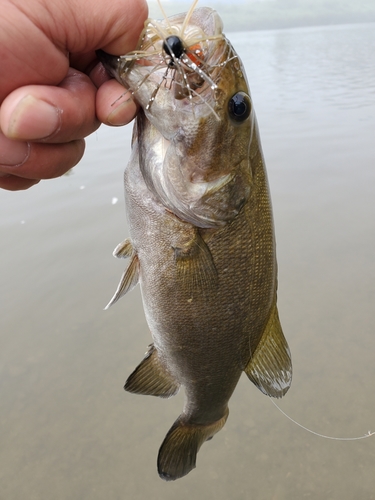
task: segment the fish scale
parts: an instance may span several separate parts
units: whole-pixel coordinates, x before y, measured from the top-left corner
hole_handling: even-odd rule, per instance
[[[195,466],[198,449],[222,428],[229,416],[228,402],[243,372],[266,395],[278,398],[283,396],[290,387],[292,375],[291,357],[280,323],[277,308],[277,271],[272,211],[265,167],[256,120],[242,63],[222,33],[222,22],[214,9],[198,8],[161,22],[147,21],[136,52],[115,58],[99,50],[98,56],[110,73],[129,89],[142,109],[137,117],[131,158],[125,171],[125,197],[130,239],[119,246],[118,256],[129,256],[130,263],[110,304],[115,302],[138,282],[140,286],[146,318],[153,340],[145,357],[127,380],[124,388],[132,393],[171,398],[182,386],[186,396],[183,410],[165,437],[158,454],[158,471],[161,478],[173,481],[188,474]],[[199,47],[202,69],[196,69],[189,58],[189,47]],[[171,56],[171,50],[165,51],[165,41],[171,34],[180,57]],[[160,53],[155,54],[155,47],[160,47]]]

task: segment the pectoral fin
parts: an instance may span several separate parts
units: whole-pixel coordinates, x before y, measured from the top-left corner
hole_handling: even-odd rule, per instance
[[[174,248],[177,271],[179,278],[191,292],[197,291],[201,291],[216,284],[217,280],[217,271],[209,248],[197,229],[192,239],[183,246]]]
[[[278,315],[276,304],[275,304],[264,332],[260,341],[245,370],[245,372],[249,378],[264,394],[277,398],[281,398],[288,390],[291,384],[292,376],[292,367],[290,351],[286,340],[283,334]]]
[[[135,253],[132,258],[128,267],[122,276],[120,282],[114,295],[108,304],[105,308],[106,310],[128,292],[134,288],[137,284],[139,279],[139,259]]]
[[[157,351],[153,344],[152,344],[143,360],[129,377],[126,382],[124,389],[129,392],[145,395],[152,395],[164,398],[168,398],[178,393],[180,385],[167,371],[160,361]]]

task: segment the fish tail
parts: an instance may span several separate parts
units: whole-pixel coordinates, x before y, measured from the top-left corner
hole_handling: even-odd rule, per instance
[[[196,456],[200,448],[204,442],[212,438],[217,432],[221,430],[225,423],[229,413],[228,408],[225,415],[219,420],[207,425],[202,425],[189,423],[183,414],[177,419],[167,434],[160,448],[157,463],[159,476],[166,481],[172,481],[187,475],[196,465]]]

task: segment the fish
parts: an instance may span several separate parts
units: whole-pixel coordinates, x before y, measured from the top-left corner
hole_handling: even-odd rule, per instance
[[[267,177],[256,118],[243,64],[223,31],[223,24],[216,10],[205,7],[195,8],[196,1],[188,12],[159,20],[147,19],[135,52],[116,57],[99,49],[97,56],[108,72],[130,92],[140,107],[133,130],[132,153],[124,175],[126,210],[130,237],[116,247],[113,255],[130,261],[107,308],[139,284],[146,318],[153,340],[144,358],[125,382],[125,391],[168,399],[184,387],[185,401],[182,412],[165,436],[158,453],[157,466],[159,476],[166,481],[178,480],[195,468],[197,455],[201,445],[221,430],[228,418],[228,403],[243,372],[263,394],[279,399],[289,390],[292,378],[291,354],[280,323],[277,306],[277,269],[273,218]]]

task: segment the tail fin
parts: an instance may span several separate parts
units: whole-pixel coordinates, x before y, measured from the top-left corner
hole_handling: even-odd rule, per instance
[[[166,481],[172,481],[187,475],[196,465],[196,456],[200,448],[204,442],[212,438],[224,425],[228,417],[229,409],[226,413],[220,420],[208,425],[203,425],[191,424],[185,421],[183,414],[177,419],[167,434],[160,448],[157,463],[159,476]]]

